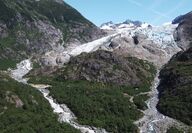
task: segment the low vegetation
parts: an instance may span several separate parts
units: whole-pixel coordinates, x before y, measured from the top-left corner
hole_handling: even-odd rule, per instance
[[[145,110],[147,109],[147,106],[145,102],[148,101],[146,100],[150,98],[149,97],[146,93],[145,95],[139,95],[135,96],[133,100],[135,105],[136,105],[138,109]]]
[[[5,133],[36,133],[40,132],[53,133],[79,133],[79,131],[66,124],[62,124],[57,121],[57,116],[53,113],[52,109],[49,104],[39,91],[34,88],[30,87],[30,86],[19,83],[11,79],[4,73],[0,72],[0,122],[0,132]]]
[[[7,70],[9,68],[15,68],[16,66],[17,61],[16,61],[12,59],[0,59],[0,70]]]
[[[184,131],[182,131],[182,130],[175,127],[172,127],[168,129],[167,132],[168,133],[184,133]]]

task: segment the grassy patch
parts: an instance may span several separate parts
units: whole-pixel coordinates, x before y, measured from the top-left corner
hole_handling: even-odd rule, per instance
[[[15,38],[11,37],[7,37],[5,38],[1,38],[0,41],[0,48],[8,47],[12,47],[15,43],[16,42]]]

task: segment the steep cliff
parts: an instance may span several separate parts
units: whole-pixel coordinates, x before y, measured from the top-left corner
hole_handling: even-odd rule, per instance
[[[190,12],[184,15],[182,15],[178,17],[174,20],[173,21],[172,23],[175,24],[179,24],[174,34],[175,39],[177,42],[178,46],[184,50],[188,49],[188,48],[192,47],[192,21],[191,22],[192,18],[192,12]]]

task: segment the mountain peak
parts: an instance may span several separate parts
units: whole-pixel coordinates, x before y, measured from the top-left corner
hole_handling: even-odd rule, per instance
[[[192,16],[192,11],[184,15],[181,15],[175,18],[172,22],[172,24],[176,24],[181,23],[185,20],[190,20],[191,22]]]
[[[141,26],[143,22],[136,20],[137,21],[133,21],[129,19],[127,19],[127,20],[122,23],[125,24],[133,24],[137,26]]]
[[[150,26],[150,25],[144,22],[138,21],[139,20],[134,21],[129,19],[125,20],[124,22],[120,23],[113,23],[112,21],[106,22],[108,23],[103,23],[100,27],[101,29],[108,30],[112,30],[126,28],[140,27],[145,28],[149,26]]]

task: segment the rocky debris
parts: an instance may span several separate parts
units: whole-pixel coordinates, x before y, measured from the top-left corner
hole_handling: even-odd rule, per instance
[[[95,51],[97,52],[90,53],[88,54],[84,53],[76,57],[71,58],[71,59],[66,68],[64,68],[64,72],[61,76],[62,79],[75,80],[84,80],[100,82],[108,83],[112,83],[120,85],[128,85],[137,86],[143,83],[145,78],[143,77],[152,77],[152,73],[149,72],[149,64],[141,61],[141,62],[137,59],[135,58],[118,56],[118,55],[111,52],[105,51]]]
[[[70,55],[66,52],[68,51],[63,52],[49,51],[51,52],[44,53],[46,54],[42,56],[39,60],[39,62],[40,62],[42,66],[47,67],[63,66],[63,64],[67,63],[70,59]]]

